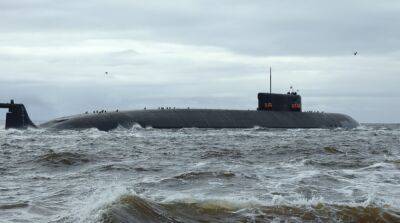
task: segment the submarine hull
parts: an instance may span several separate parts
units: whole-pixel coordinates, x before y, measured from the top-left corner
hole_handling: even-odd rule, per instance
[[[168,109],[164,110],[139,110],[112,112],[97,114],[84,114],[56,119],[42,124],[38,127],[58,129],[81,129],[96,128],[100,130],[107,131],[117,128],[119,126],[129,128],[135,125],[139,125],[143,127],[162,128],[252,128],[256,126],[270,128],[335,128],[339,127],[346,128],[353,128],[359,126],[358,122],[346,115],[335,113],[327,113],[276,111],[259,111],[237,110],[201,109]]]

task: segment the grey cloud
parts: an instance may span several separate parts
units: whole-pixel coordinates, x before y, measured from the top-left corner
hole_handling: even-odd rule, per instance
[[[110,37],[123,36],[130,38],[140,38],[189,44],[221,46],[240,53],[263,55],[336,55],[351,54],[353,50],[359,50],[366,54],[380,54],[398,50],[400,32],[398,28],[400,24],[400,3],[396,1],[377,2],[373,1],[263,1],[170,1],[166,2],[152,1],[38,1],[37,5],[31,3],[26,6],[19,4],[12,10],[4,12],[1,26],[4,31],[13,31],[17,29],[24,31],[40,30],[45,31],[52,31],[67,30],[79,32],[101,31],[108,32]]]
[[[400,67],[400,2],[396,0],[379,1],[291,1],[285,0],[263,1],[213,1],[209,0],[195,1],[139,1],[121,0],[117,1],[95,0],[80,1],[42,0],[0,1],[0,68],[0,101],[14,99],[26,103],[36,121],[96,109],[136,108],[166,106],[189,107],[207,107],[253,109],[256,105],[256,93],[266,89],[266,71],[268,66],[273,65],[273,89],[277,92],[285,92],[290,84],[300,89],[306,109],[348,113],[363,122],[398,122],[399,105],[393,106],[393,101],[398,101],[400,77],[398,73]],[[356,58],[352,54],[354,50],[360,51]],[[110,77],[104,77],[105,70],[111,73]]]

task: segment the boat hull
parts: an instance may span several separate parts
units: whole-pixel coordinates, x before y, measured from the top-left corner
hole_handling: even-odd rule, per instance
[[[256,126],[270,128],[335,128],[339,127],[346,128],[353,128],[359,126],[358,122],[345,114],[331,113],[299,112],[234,110],[200,109],[161,109],[159,110],[138,110],[114,112],[110,112],[98,114],[84,114],[56,119],[42,124],[40,127],[59,129],[82,129],[95,128],[105,131],[111,130],[121,126],[129,128],[135,125],[139,125],[143,127],[162,128],[252,128]]]

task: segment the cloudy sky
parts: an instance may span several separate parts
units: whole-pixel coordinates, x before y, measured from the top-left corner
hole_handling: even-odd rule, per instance
[[[0,0],[0,101],[7,101],[12,98],[25,104],[33,120],[47,120],[55,117],[99,109],[138,109],[161,106],[248,109],[255,109],[257,105],[256,93],[267,89],[266,76],[270,65],[273,70],[273,92],[286,92],[292,84],[302,94],[304,110],[317,110],[346,113],[361,122],[400,122],[400,0],[375,1],[327,0],[271,0],[175,0],[167,1],[144,0],[140,1],[130,0]],[[4,119],[5,110],[0,115]]]

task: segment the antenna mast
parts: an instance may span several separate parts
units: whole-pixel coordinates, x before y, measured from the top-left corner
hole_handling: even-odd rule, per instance
[[[272,69],[270,66],[270,94],[272,94]]]

